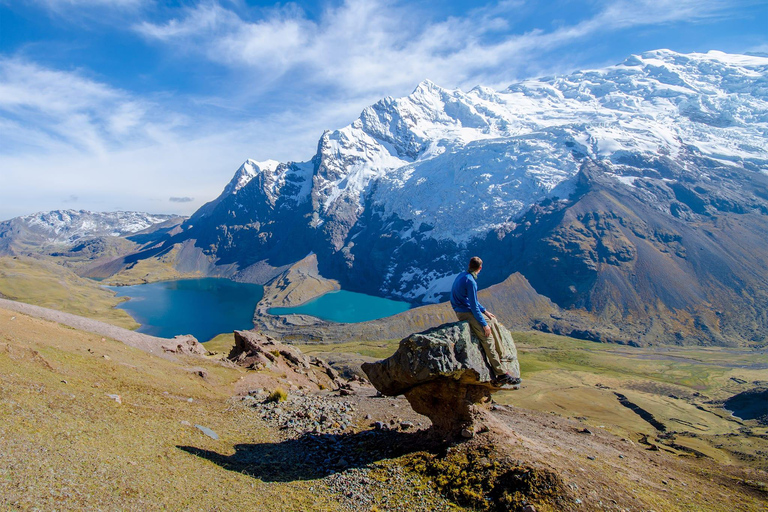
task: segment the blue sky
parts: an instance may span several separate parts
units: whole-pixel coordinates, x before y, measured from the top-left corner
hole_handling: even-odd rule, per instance
[[[500,89],[519,79],[615,64],[631,54],[661,48],[682,52],[717,50],[733,53],[768,52],[768,1],[681,0],[501,1],[484,2],[351,0],[282,3],[235,0],[175,1],[121,0],[0,0],[0,220],[23,214],[62,208],[92,209],[97,211],[126,210],[189,214],[219,193],[245,158],[305,161],[312,157],[322,130],[339,128],[353,121],[364,107],[385,96],[406,96],[425,78],[447,88],[468,89],[478,84]]]

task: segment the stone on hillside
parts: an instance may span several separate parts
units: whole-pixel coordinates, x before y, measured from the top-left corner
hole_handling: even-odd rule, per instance
[[[231,350],[228,358],[239,363],[251,364],[259,362],[265,364],[275,362],[280,355],[295,368],[310,369],[310,359],[298,349],[282,343],[269,336],[253,331],[234,331],[235,346]]]
[[[196,424],[195,427],[209,437],[215,440],[219,440],[219,438],[218,434],[209,428],[201,425]]]
[[[430,418],[435,431],[446,437],[459,437],[463,429],[472,429],[477,410],[476,404],[489,402],[491,394],[502,388],[494,384],[494,375],[478,339],[473,336],[467,322],[456,322],[415,334],[401,340],[399,348],[390,358],[374,363],[364,363],[362,368],[372,383],[382,394],[391,396],[404,395],[415,411]],[[515,344],[508,330],[500,326],[502,337],[501,343],[504,352],[501,356],[507,373],[519,378],[520,373]]]
[[[179,354],[206,355],[209,353],[202,344],[192,335],[176,335],[173,340],[163,341],[162,348],[164,352]]]
[[[260,369],[277,367],[284,371],[288,370],[293,372],[291,379],[304,379],[321,389],[329,385],[334,389],[339,389],[346,384],[336,371],[322,359],[307,356],[298,348],[282,343],[267,335],[256,331],[234,331],[235,344],[228,356],[229,360],[251,369]],[[294,383],[288,381],[289,387]]]

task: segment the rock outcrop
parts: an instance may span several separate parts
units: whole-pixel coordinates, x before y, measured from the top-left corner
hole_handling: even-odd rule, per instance
[[[255,331],[234,331],[235,344],[228,357],[232,361],[242,366],[255,370],[269,370],[290,375],[292,382],[321,389],[344,389],[349,390],[349,383],[339,375],[337,371],[320,358],[307,356],[297,348],[281,343],[271,337]]]
[[[192,335],[178,335],[171,339],[161,345],[164,352],[178,354],[198,355],[199,356],[208,355],[208,352],[204,346]]]
[[[472,334],[468,322],[456,322],[411,335],[401,341],[398,349],[390,358],[374,363],[364,363],[362,368],[372,383],[382,394],[393,396],[404,394],[415,411],[430,418],[436,433],[446,438],[457,437],[462,434],[473,433],[479,405],[490,401],[491,394],[503,388],[494,384],[494,375],[479,341]],[[515,345],[511,335],[507,329],[500,325],[504,353],[500,355],[508,373],[516,377],[520,376],[519,362]]]

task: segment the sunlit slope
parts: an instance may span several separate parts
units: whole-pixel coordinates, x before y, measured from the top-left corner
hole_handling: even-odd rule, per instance
[[[133,330],[139,326],[125,311],[115,308],[122,300],[115,297],[114,293],[101,287],[97,282],[80,277],[68,268],[45,259],[22,257],[0,257],[0,296],[9,299],[58,310],[102,321]]]
[[[768,387],[768,352],[745,349],[672,347],[666,348],[623,347],[534,332],[514,332],[524,382],[520,390],[495,394],[496,401],[517,407],[551,413],[585,422],[590,428],[606,430],[649,447],[655,446],[681,456],[704,457],[723,463],[740,463],[768,470],[768,426],[735,418],[722,408],[722,401],[740,392],[760,385]],[[399,340],[303,345],[302,350],[354,367],[355,361],[385,358],[395,352]]]
[[[278,434],[264,429],[249,408],[229,408],[232,384],[240,379],[242,372],[198,357],[177,363],[153,356],[120,343],[5,310],[0,310],[0,434],[3,441],[0,457],[0,502],[12,508],[58,510],[157,510],[249,510],[259,503],[268,503],[276,510],[336,510],[321,491],[309,491],[310,484],[299,481],[266,483],[235,471],[228,471],[176,447],[190,445],[232,454],[237,443],[274,442]],[[213,430],[221,438],[216,442],[194,427],[197,423]]]

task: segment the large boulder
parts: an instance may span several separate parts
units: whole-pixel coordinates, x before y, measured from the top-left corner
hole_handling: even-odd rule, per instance
[[[492,393],[505,387],[494,384],[494,375],[479,340],[473,335],[467,322],[456,322],[411,335],[401,341],[398,350],[390,358],[374,363],[364,363],[362,368],[372,383],[382,394],[392,396],[404,394],[415,411],[430,418],[435,430],[446,437],[454,437],[465,431],[473,432],[478,404],[489,402]],[[503,349],[502,361],[508,373],[519,378],[520,372],[516,349],[512,336],[506,328],[500,326],[501,338],[500,343]]]

